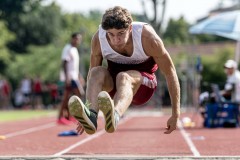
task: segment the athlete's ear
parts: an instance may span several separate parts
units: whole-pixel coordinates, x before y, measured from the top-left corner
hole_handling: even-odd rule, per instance
[[[132,23],[129,27],[129,31],[132,31]]]

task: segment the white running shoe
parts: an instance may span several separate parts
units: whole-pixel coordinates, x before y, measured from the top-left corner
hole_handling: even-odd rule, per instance
[[[114,103],[109,94],[105,91],[101,91],[98,95],[98,104],[99,108],[103,113],[105,120],[105,130],[109,133],[111,133],[115,131],[117,127],[117,124],[119,120],[119,115],[116,114],[119,114],[115,111],[114,107]]]
[[[94,111],[90,109],[90,110],[85,106],[79,97],[75,96],[71,96],[68,102],[69,111],[71,115],[75,117],[75,119],[76,119],[80,122],[84,129],[86,133],[90,134],[94,134],[96,132],[97,128],[97,113]]]

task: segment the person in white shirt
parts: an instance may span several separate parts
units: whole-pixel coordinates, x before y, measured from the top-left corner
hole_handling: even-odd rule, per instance
[[[227,76],[227,80],[224,88],[224,92],[223,93],[224,97],[231,97],[230,101],[231,100],[233,102],[240,102],[240,72],[239,72],[237,63],[233,60],[230,59],[229,61],[228,59],[224,65],[225,72]]]
[[[72,118],[69,113],[68,106],[68,100],[71,94],[77,95],[77,96],[81,97],[84,93],[84,92],[80,83],[79,78],[80,73],[79,72],[79,59],[80,61],[79,53],[77,48],[80,43],[81,43],[82,39],[82,35],[79,33],[73,33],[71,36],[71,41],[70,43],[65,45],[62,52],[62,58],[61,56],[62,62],[62,69],[60,74],[61,80],[65,82],[63,97],[62,103],[59,112],[57,124],[70,124],[71,122],[71,118]]]
[[[21,84],[20,88],[21,86],[20,90],[24,96],[24,102],[23,106],[28,108],[31,103],[32,86],[32,81],[30,77],[27,76],[29,75],[25,75],[23,79],[21,80]]]

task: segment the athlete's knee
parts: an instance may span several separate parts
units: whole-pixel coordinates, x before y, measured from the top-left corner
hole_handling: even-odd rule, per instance
[[[116,79],[117,83],[122,83],[126,84],[127,83],[131,83],[131,78],[128,73],[124,72],[120,72],[119,74],[118,72]]]
[[[98,67],[93,67],[90,71],[90,77],[94,79],[98,79],[102,77],[103,79],[106,74],[107,70],[107,69],[101,66],[96,66]]]

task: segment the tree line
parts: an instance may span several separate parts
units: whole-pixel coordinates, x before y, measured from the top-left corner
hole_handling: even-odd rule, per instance
[[[61,52],[64,45],[69,41],[71,33],[77,31],[83,33],[83,42],[79,48],[81,59],[81,70],[86,78],[86,76],[89,63],[90,45],[92,36],[96,31],[101,21],[102,12],[98,10],[93,10],[88,13],[64,13],[59,5],[54,2],[47,5],[43,3],[43,0],[23,0],[19,1],[13,0],[4,0],[0,2],[0,74],[10,80],[16,86],[23,76],[27,74],[31,76],[41,75],[41,77],[44,81],[55,82],[59,80],[59,72],[61,64]],[[192,40],[191,35],[187,32],[190,25],[183,16],[178,19],[171,19],[169,20],[166,28],[158,31],[158,33],[166,45],[172,45],[191,44]],[[195,37],[196,43],[206,42],[221,41],[227,40],[221,37],[206,35],[200,35]],[[154,22],[149,21],[145,14],[133,14],[134,21],[146,21],[150,24]]]

